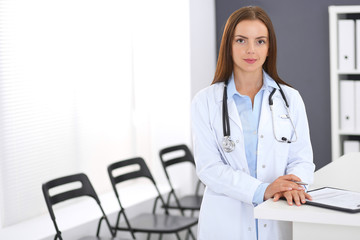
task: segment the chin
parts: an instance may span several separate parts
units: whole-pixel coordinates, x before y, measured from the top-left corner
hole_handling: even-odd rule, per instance
[[[249,67],[243,68],[244,73],[245,72],[250,72],[248,73],[253,72],[262,71],[262,66],[258,67],[260,66],[254,67],[256,66],[251,66],[253,67]]]

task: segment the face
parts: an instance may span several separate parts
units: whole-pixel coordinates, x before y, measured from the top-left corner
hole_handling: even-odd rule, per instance
[[[265,61],[268,54],[269,42],[268,36],[268,32],[267,28],[264,23],[259,20],[243,20],[237,24],[234,33],[232,44],[232,57],[234,66],[234,73],[239,72],[239,71],[243,73],[248,72],[255,72],[262,71],[262,67]]]

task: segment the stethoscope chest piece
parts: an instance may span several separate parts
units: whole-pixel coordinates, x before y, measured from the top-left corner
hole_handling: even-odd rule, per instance
[[[232,140],[231,140],[230,136],[224,136],[222,142],[223,147],[224,151],[228,153],[234,151],[235,147],[235,142]]]

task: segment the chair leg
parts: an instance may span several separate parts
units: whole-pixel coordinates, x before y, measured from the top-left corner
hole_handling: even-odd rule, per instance
[[[185,239],[188,240],[189,238],[190,232],[190,228],[187,232],[186,230],[186,234]]]
[[[104,217],[101,217],[99,221],[97,230],[96,234],[97,238],[99,236],[102,220],[104,220]],[[113,236],[113,232],[110,225],[110,230]]]
[[[161,232],[159,235],[159,240],[162,240],[162,236],[163,236]]]
[[[177,239],[180,240],[181,240],[181,239],[178,232],[176,232]]]
[[[196,240],[196,238],[191,229],[189,229],[189,232],[192,237],[193,240]]]
[[[120,211],[118,215],[118,218],[116,224],[116,231],[118,230],[119,224],[118,226],[119,222],[121,213],[125,214],[124,215],[124,219],[129,229],[133,239],[136,239],[134,230],[131,227],[128,219],[125,213],[125,210],[124,209],[120,210]],[[115,235],[116,237],[116,234]]]
[[[148,233],[147,238],[147,240],[150,240],[151,236],[151,233]]]
[[[54,240],[58,240],[56,239],[62,240],[61,234],[58,234],[58,232],[55,236]]]
[[[121,211],[119,211],[117,217],[116,223],[114,229],[113,227],[114,231],[114,237],[116,237],[117,233],[117,229],[119,225],[121,215]]]

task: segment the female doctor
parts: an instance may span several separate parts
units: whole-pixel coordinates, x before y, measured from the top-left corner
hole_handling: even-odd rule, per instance
[[[253,211],[255,206],[270,198],[276,201],[281,197],[285,197],[289,205],[300,205],[312,197],[306,193],[304,187],[294,182],[302,181],[308,183],[313,181],[314,165],[307,118],[303,101],[297,90],[291,87],[278,76],[276,66],[276,41],[274,29],[268,15],[260,8],[251,6],[238,9],[229,17],[224,30],[214,79],[211,85],[198,93],[192,101],[192,127],[194,142],[194,152],[198,177],[206,186],[199,217],[198,240],[264,240],[291,239],[291,223],[254,219]]]

